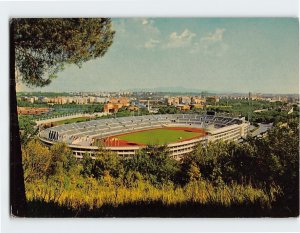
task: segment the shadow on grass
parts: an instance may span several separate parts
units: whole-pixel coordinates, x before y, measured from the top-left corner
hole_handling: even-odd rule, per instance
[[[226,218],[235,217],[297,217],[299,214],[299,209],[291,210],[288,208],[277,207],[269,208],[261,208],[260,203],[239,205],[234,205],[230,207],[226,207],[218,205],[204,205],[186,202],[188,203],[164,206],[161,202],[139,203],[135,203],[120,205],[116,207],[109,205],[104,205],[99,208],[90,209],[86,207],[83,207],[79,209],[73,209],[66,206],[62,206],[52,202],[47,203],[43,201],[36,200],[28,202],[28,217],[78,217],[82,218],[87,217],[164,217],[162,218],[171,217],[179,218],[184,217],[190,218],[193,217],[209,217],[207,218],[218,217]]]

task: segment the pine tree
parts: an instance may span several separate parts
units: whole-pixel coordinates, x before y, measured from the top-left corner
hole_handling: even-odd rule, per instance
[[[63,70],[65,64],[75,64],[80,67],[84,62],[101,57],[107,52],[113,41],[114,32],[111,27],[111,20],[107,18],[99,18],[95,19],[87,18],[73,18],[63,19],[37,18],[33,19],[27,18],[15,18],[10,20],[10,198],[11,214],[18,216],[26,216],[26,203],[24,183],[24,177],[22,165],[21,145],[20,140],[17,110],[16,89],[16,80],[21,81],[29,86],[37,86],[41,87],[49,84],[59,71]]]

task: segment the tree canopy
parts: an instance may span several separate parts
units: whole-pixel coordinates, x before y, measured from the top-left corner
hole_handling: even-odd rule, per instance
[[[23,147],[26,193],[29,206],[29,216],[90,217],[108,216],[137,217],[174,217],[250,217],[269,216],[276,217],[299,216],[299,120],[295,119],[284,126],[276,126],[263,138],[248,138],[243,143],[229,142],[213,142],[204,147],[200,145],[180,162],[171,158],[166,147],[151,146],[132,157],[122,157],[110,151],[100,148],[94,159],[88,153],[82,159],[75,162],[71,150],[61,143],[53,145],[50,149],[37,140],[32,140]]]
[[[53,78],[55,78],[58,72],[62,70],[66,64],[75,64],[80,67],[83,63],[103,56],[111,45],[113,41],[114,32],[111,25],[111,20],[107,18],[17,18],[10,19],[10,106],[10,154],[10,194],[11,214],[18,216],[26,216],[26,202],[24,184],[24,176],[22,166],[21,146],[20,142],[17,107],[16,88],[16,81],[20,80],[28,86],[35,86],[42,87],[49,84]]]
[[[23,82],[29,86],[37,86],[41,87],[49,84],[53,78],[55,78],[57,73],[63,69],[65,64],[75,64],[79,66],[84,62],[103,56],[111,45],[113,41],[114,32],[111,25],[111,19],[107,18],[70,18],[66,19],[60,18],[15,18],[11,20],[13,32],[13,39],[15,51],[15,66],[19,76]]]

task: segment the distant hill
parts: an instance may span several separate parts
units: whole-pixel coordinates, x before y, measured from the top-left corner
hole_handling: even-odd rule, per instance
[[[147,88],[135,88],[130,90],[130,91],[137,92],[157,92],[174,93],[200,93],[198,94],[205,93],[215,93],[217,92],[204,90],[193,88],[187,88],[178,86],[176,87],[165,87]]]

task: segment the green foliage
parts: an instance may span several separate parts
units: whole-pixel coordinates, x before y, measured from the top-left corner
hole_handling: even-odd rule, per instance
[[[117,117],[122,117],[131,116],[132,114],[130,111],[126,110],[122,110],[118,111],[115,115]]]
[[[21,144],[25,144],[32,138],[37,135],[38,131],[39,130],[35,128],[36,124],[33,119],[29,116],[18,116],[19,127],[20,131],[20,136]]]
[[[17,92],[17,96],[25,96],[29,97],[38,96],[50,97],[51,98],[61,96],[71,96],[71,94],[67,92],[44,92],[38,91],[40,92]]]
[[[111,20],[106,18],[71,18],[65,19],[55,18],[13,18],[11,23],[14,36],[13,40],[15,48],[17,70],[20,74],[24,83],[33,86],[44,86],[50,83],[52,78],[54,78],[58,72],[62,70],[65,64],[75,64],[79,66],[84,62],[101,57],[105,54],[112,43],[114,32],[111,28]]]
[[[97,155],[95,160],[93,164],[92,170],[91,172],[95,178],[99,179],[105,177],[111,176],[115,178],[118,178],[123,176],[124,170],[122,162],[120,157],[115,154],[108,151],[103,151]]]
[[[282,107],[286,107],[286,103],[278,102],[271,102],[259,100],[255,100],[250,102],[250,104],[248,100],[237,100],[221,99],[217,106],[211,106],[207,107],[207,110],[212,110],[218,113],[223,114],[228,114],[234,116],[242,116],[248,119],[248,115],[250,112],[251,123],[272,123],[276,124],[280,122],[287,122],[287,111],[281,110]],[[299,110],[295,107],[292,115],[291,116],[295,117],[299,117]],[[257,112],[253,112],[260,109],[265,109],[268,111]]]
[[[92,170],[94,165],[94,160],[87,154],[85,154],[82,159],[81,162],[82,168],[80,172],[80,174],[84,177],[91,177],[93,173],[92,174]]]
[[[55,122],[55,125],[60,125],[73,123],[77,123],[87,121],[93,118],[87,117],[75,117],[77,118],[73,118],[60,121]]]
[[[191,171],[201,171],[202,178],[209,181],[218,186],[235,182],[242,184],[250,184],[260,188],[269,192],[275,188],[278,197],[284,205],[296,212],[298,211],[299,181],[299,127],[295,121],[291,121],[288,126],[276,127],[268,133],[266,137],[262,138],[248,138],[243,144],[227,143],[216,143],[208,145],[206,148],[199,147],[197,151],[183,160],[182,167],[182,182],[186,184],[192,181]]]
[[[31,182],[35,180],[39,179],[45,176],[50,164],[51,159],[51,155],[49,149],[41,144],[38,140],[32,140],[22,148],[23,161],[24,173],[24,178],[25,182]]]
[[[104,107],[101,103],[101,105],[99,104],[91,111],[96,112],[103,112]]]
[[[137,155],[132,158],[125,161],[125,166],[126,172],[132,171],[139,172],[145,179],[150,181],[153,185],[162,185],[165,183],[172,182],[176,181],[177,175],[179,171],[179,163],[176,161],[170,158],[169,154],[165,146],[151,146],[142,151]]]
[[[159,108],[158,113],[159,114],[175,114],[180,113],[180,109],[179,111],[176,107],[172,106],[163,106]]]
[[[50,83],[52,79],[56,77],[57,73],[63,69],[65,64],[75,64],[79,66],[83,63],[92,59],[99,58],[105,54],[112,43],[114,32],[111,28],[111,20],[106,18],[100,18],[96,19],[88,18],[70,18],[66,19],[58,18],[54,19],[48,18],[12,18],[10,22],[11,41],[10,46],[13,61],[10,67],[11,74],[10,78],[10,82],[12,97],[12,106],[11,110],[13,122],[11,129],[15,135],[18,135],[18,121],[13,117],[17,115],[16,85],[16,81],[22,80],[22,82],[30,86],[37,86],[41,87]],[[12,191],[11,196],[12,212],[17,215],[23,216],[25,211],[25,202],[23,174],[21,163],[22,163],[22,157],[19,137],[16,137],[12,142],[11,170],[16,172],[11,172],[12,184],[12,188],[17,188],[19,192]],[[60,166],[58,160],[50,165],[50,173],[47,175],[54,175],[58,171]],[[64,166],[69,162],[62,162]]]
[[[26,177],[27,200],[40,200],[46,202],[53,202],[78,211],[82,208],[95,209],[105,206],[110,206],[116,208],[122,206],[147,205],[151,207],[152,203],[161,202],[162,208],[174,205],[182,206],[193,203],[199,205],[218,206],[225,208],[240,206],[247,210],[251,206],[256,208],[257,214],[266,209],[287,212],[290,217],[298,214],[299,181],[299,128],[297,122],[291,121],[288,126],[275,127],[266,137],[258,139],[249,138],[242,144],[218,142],[211,143],[205,147],[200,146],[192,153],[180,162],[171,159],[167,148],[154,146],[147,148],[131,158],[123,158],[101,148],[98,156],[94,159],[86,155],[76,163],[68,148],[62,144],[57,144],[48,149],[35,140],[24,146],[24,166]]]
[[[298,117],[299,116],[299,112],[296,111],[292,113],[292,114],[288,116],[287,111],[282,111],[279,109],[274,109],[276,110],[271,110],[263,112],[255,113],[253,113],[252,117],[252,121],[258,123],[274,123],[274,125],[278,124],[279,123],[286,123],[288,120],[288,118]]]
[[[200,170],[196,163],[193,161],[189,164],[188,169],[186,174],[188,178],[188,182],[191,182],[196,181],[201,179],[201,175]]]
[[[50,106],[46,103],[37,102],[33,103],[27,102],[28,101],[17,100],[17,106],[20,107],[48,107]]]
[[[47,170],[47,177],[54,176],[54,175],[61,176],[68,173],[76,164],[76,160],[72,153],[72,151],[68,148],[66,144],[62,143],[57,143],[51,147],[50,150],[51,158],[50,162],[49,167]]]

